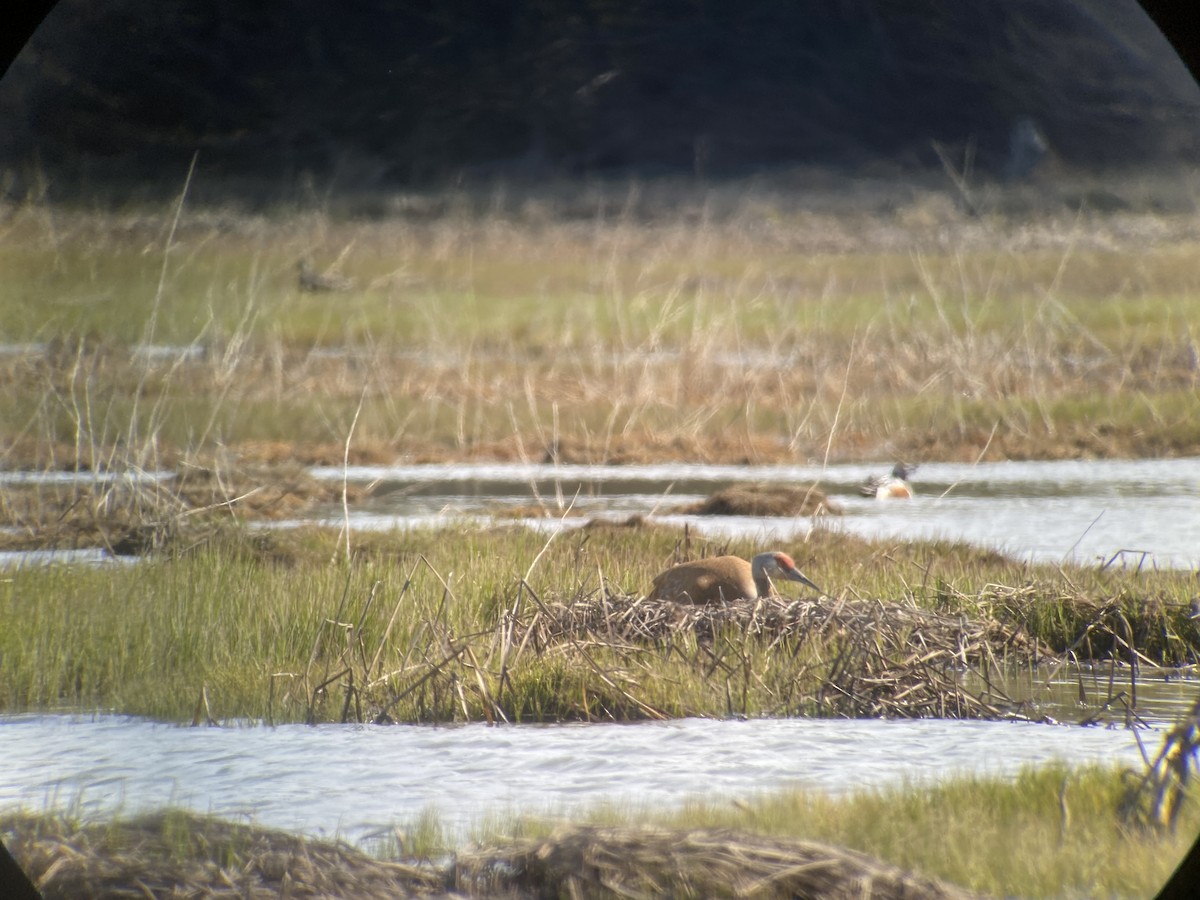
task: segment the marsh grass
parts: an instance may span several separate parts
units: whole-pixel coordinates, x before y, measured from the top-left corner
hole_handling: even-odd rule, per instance
[[[1002,716],[1031,714],[996,687],[1004,670],[1062,659],[1114,660],[1119,687],[1136,702],[1137,679],[1156,665],[1194,663],[1199,637],[1188,615],[1191,585],[1187,573],[1031,567],[962,546],[868,542],[819,530],[792,555],[835,596],[738,603],[715,610],[642,601],[653,574],[678,558],[755,550],[739,541],[717,545],[667,529],[634,527],[570,530],[550,539],[521,528],[455,528],[346,537],[335,529],[266,530],[211,526],[202,536],[181,537],[175,549],[127,566],[21,568],[0,581],[0,613],[10,625],[0,635],[0,709],[104,709],[177,721],[495,721],[627,720],[698,715]],[[964,682],[963,667],[979,676]]]
[[[792,555],[846,609],[888,611],[849,641],[845,621],[823,633],[788,633],[811,607],[724,610],[708,616],[687,609],[656,633],[636,601],[654,573],[680,558],[757,549],[648,528],[594,528],[547,539],[520,529],[444,530],[368,536],[311,528],[287,533],[246,529],[244,519],[278,515],[320,496],[295,466],[314,462],[520,458],[597,462],[669,459],[753,462],[889,457],[956,459],[1179,454],[1200,452],[1194,210],[1186,203],[1133,202],[1112,216],[1015,195],[985,198],[982,216],[967,217],[935,189],[874,185],[848,202],[773,184],[703,189],[638,185],[554,195],[395,197],[392,217],[368,222],[319,211],[269,217],[190,207],[98,213],[32,205],[7,209],[0,229],[0,342],[20,346],[0,356],[0,464],[6,468],[175,473],[174,482],[2,492],[0,511],[30,542],[45,541],[54,520],[81,541],[153,553],[135,566],[22,568],[0,578],[0,710],[113,710],[175,721],[560,721],[691,715],[900,714],[914,674],[942,700],[964,699],[947,661],[961,668],[963,639],[996,622],[1008,642],[967,659],[985,686],[993,664],[1034,666],[1033,657],[1118,660],[1130,682],[1153,663],[1195,664],[1200,638],[1188,613],[1194,587],[1185,572],[1029,566],[956,544],[864,542],[820,527]],[[700,803],[652,826],[671,829],[735,830],[839,843],[978,890],[1020,896],[1149,896],[1200,825],[1193,804],[1133,803],[1177,817],[1174,836],[1123,824],[1112,812],[1128,798],[1111,772],[1027,771],[1010,787],[979,779],[830,798],[796,792],[742,804]],[[235,867],[277,895],[280,873],[301,858],[316,881],[358,868],[341,849],[323,857],[273,837],[258,854],[253,832],[209,836],[185,814],[143,828],[84,841],[127,862],[112,877],[151,883],[154,840],[194,884]],[[355,276],[356,290],[334,296],[301,294],[294,275],[299,258]],[[645,885],[677,859],[678,831],[668,830],[632,883]],[[911,647],[953,619],[965,626],[929,647],[938,662],[914,665]],[[623,845],[586,827],[565,834],[558,848]],[[79,862],[73,825],[46,859]],[[1002,700],[987,690],[967,696],[993,716]],[[851,695],[845,707],[820,702],[831,685]],[[417,829],[422,847],[440,840],[432,818]],[[404,883],[408,890],[442,890],[423,873]],[[860,686],[885,672],[883,703]]]
[[[748,461],[895,456],[956,459],[1195,453],[1200,447],[1196,323],[1200,313],[1191,258],[1199,235],[1189,217],[1135,206],[1107,217],[1049,205],[1026,216],[964,216],[916,187],[847,202],[753,181],[741,186],[564,188],[564,195],[396,197],[396,216],[365,222],[313,211],[263,217],[201,208],[91,213],[32,205],[8,210],[0,243],[2,341],[34,347],[0,358],[0,374],[16,388],[0,399],[4,462],[10,467],[40,464],[48,446],[64,448],[55,465],[93,468],[102,460],[213,455],[221,447],[250,457],[281,441],[308,462],[343,442],[355,421],[351,458],[554,458],[594,462],[673,458]],[[356,290],[334,295],[305,294],[295,281],[300,258],[355,275]],[[189,349],[172,357],[135,351],[146,343]]]
[[[1146,833],[1127,828],[1115,812],[1124,799],[1125,777],[1115,770],[1090,767],[1070,768],[1051,766],[1023,770],[1012,782],[981,776],[956,776],[934,785],[907,784],[889,788],[860,790],[841,797],[802,790],[784,790],[745,801],[697,800],[678,812],[660,813],[610,808],[587,820],[617,828],[648,822],[673,834],[710,830],[802,839],[855,850],[913,872],[993,896],[1049,897],[1147,897],[1155,894],[1185,854],[1200,826],[1200,813],[1192,802],[1175,832]],[[555,825],[535,818],[508,823],[509,832],[529,840],[554,834]]]
[[[674,561],[725,549],[751,556],[755,547],[703,545],[675,532],[644,528],[588,529],[550,542],[518,529],[441,531],[379,536],[246,530],[245,523],[352,498],[305,476],[303,463],[489,458],[601,462],[670,459],[758,462],[859,457],[964,458],[1196,452],[1200,414],[1192,250],[1200,236],[1188,217],[1131,211],[1109,217],[1042,211],[1025,220],[965,217],[939,205],[828,206],[751,186],[739,201],[731,190],[576,194],[576,199],[444,197],[426,214],[363,222],[310,212],[272,218],[174,205],[168,211],[89,213],[33,205],[7,210],[0,250],[5,341],[34,343],[2,355],[0,466],[110,473],[106,485],[6,487],[0,503],[7,547],[87,545],[155,556],[142,564],[99,570],[20,570],[3,582],[6,628],[0,703],[7,709],[94,707],[183,719],[495,721],[832,711],[816,698],[839,660],[869,658],[830,637],[789,643],[789,663],[777,662],[754,617],[687,621],[665,648],[580,613],[596,602],[629,612],[654,573]],[[822,525],[794,555],[838,600],[1002,624],[1052,652],[1138,664],[1193,664],[1197,638],[1184,574],[1036,569],[955,545],[863,543]],[[355,275],[355,291],[308,295],[296,282],[297,260]],[[559,609],[577,624],[549,640],[541,630]],[[875,660],[886,668],[904,660],[899,639]],[[914,628],[893,615],[884,624],[906,640]]]
[[[280,890],[354,892],[354,896],[437,895],[452,887],[469,896],[611,896],[685,891],[702,896],[731,896],[754,887],[756,896],[860,895],[867,884],[878,897],[1016,896],[1033,898],[1146,897],[1156,894],[1183,856],[1200,825],[1200,812],[1189,795],[1173,830],[1130,829],[1119,814],[1129,775],[1109,768],[1048,766],[1024,769],[1013,778],[958,775],[935,784],[904,784],[838,796],[791,788],[749,798],[700,798],[670,812],[609,805],[578,813],[570,823],[534,816],[481,820],[470,847],[447,842],[434,813],[425,814],[371,856],[351,847],[173,810],[103,823],[84,823],[65,815],[6,814],[0,821],[5,844],[49,898],[84,896],[83,889],[211,892],[212,896],[276,897]]]

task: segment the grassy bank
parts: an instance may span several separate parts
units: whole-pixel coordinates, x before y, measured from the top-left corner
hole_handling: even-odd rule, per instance
[[[108,709],[172,720],[361,721],[531,721],[632,719],[697,715],[952,715],[993,717],[1015,711],[1013,701],[991,685],[994,670],[1028,667],[1068,650],[1073,658],[1117,661],[1113,684],[1089,691],[1095,707],[1117,697],[1113,716],[1133,698],[1136,663],[1193,664],[1200,636],[1188,614],[1194,583],[1187,572],[1026,565],[961,545],[870,542],[823,528],[791,550],[801,567],[832,595],[710,609],[641,601],[654,574],[678,557],[753,552],[751,544],[688,542],[674,529],[608,525],[564,533],[552,540],[521,528],[461,528],[354,536],[349,543],[334,530],[260,531],[231,528],[177,536],[175,549],[134,565],[30,567],[8,572],[0,586],[0,710]],[[958,676],[963,664],[980,676],[969,690]]]
[[[749,461],[874,458],[951,459],[1188,454],[1200,452],[1200,400],[1195,329],[1200,303],[1192,260],[1200,235],[1190,217],[1134,199],[1103,215],[1067,201],[967,217],[945,193],[914,186],[845,201],[765,183],[708,188],[568,190],[561,195],[461,195],[396,199],[394,214],[365,221],[312,212],[267,216],[195,208],[103,213],[32,206],[6,209],[3,220],[0,342],[35,346],[0,356],[2,465],[63,467],[208,461],[231,452],[243,460],[339,461],[349,437],[351,460],[551,457],[592,462],[658,459]],[[344,293],[305,293],[296,279],[299,259],[354,277]],[[190,348],[183,356],[134,352],[139,344]]]
[[[1174,831],[1149,831],[1120,815],[1128,780],[1112,769],[1051,767],[1025,770],[1014,780],[959,776],[935,787],[905,786],[836,796],[788,790],[748,801],[700,803],[670,814],[607,809],[576,825],[517,820],[485,829],[473,847],[449,847],[429,840],[437,826],[423,825],[426,843],[407,845],[404,857],[372,857],[350,848],[175,811],[104,824],[83,824],[66,818],[21,814],[0,816],[0,836],[48,898],[90,896],[80,890],[123,889],[137,884],[161,891],[235,888],[241,896],[277,896],[285,881],[294,890],[354,891],[356,896],[426,895],[454,888],[471,896],[612,896],[678,894],[731,897],[754,887],[756,896],[777,897],[872,889],[871,897],[959,897],[963,889],[988,895],[1036,898],[1149,897],[1166,881],[1200,827],[1200,812],[1190,803]],[[449,864],[430,864],[449,850],[456,851]]]
[[[802,791],[784,791],[747,802],[699,802],[679,812],[656,815],[609,809],[593,818],[598,827],[628,828],[649,822],[678,836],[702,830],[807,840],[854,850],[913,872],[988,895],[1016,897],[1152,897],[1180,861],[1200,827],[1200,811],[1190,806],[1175,833],[1143,830],[1118,813],[1126,795],[1129,780],[1111,769],[1046,767],[1024,770],[1014,781],[964,775],[935,786],[909,786],[859,791],[840,797]],[[530,821],[512,827],[532,844],[555,835],[555,827]],[[656,876],[671,877],[667,853]],[[625,848],[636,859],[637,850]]]

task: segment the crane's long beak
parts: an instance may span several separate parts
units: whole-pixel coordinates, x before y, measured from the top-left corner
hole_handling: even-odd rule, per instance
[[[824,591],[817,585],[806,577],[797,569],[792,569],[784,572],[788,580],[799,582],[808,586],[820,593],[824,595]]]

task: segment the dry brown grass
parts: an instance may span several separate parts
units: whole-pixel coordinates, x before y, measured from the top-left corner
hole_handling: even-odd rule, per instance
[[[807,488],[775,485],[738,484],[715,492],[702,501],[679,507],[673,511],[684,514],[722,516],[732,515],[745,516],[805,516],[840,515],[842,511],[840,505],[830,499],[814,485]]]
[[[109,824],[80,826],[61,818],[16,814],[0,820],[7,848],[46,900],[96,900],[119,897],[276,899],[280,897],[379,900],[415,896],[445,896],[446,875],[431,868],[378,860],[343,844],[306,840],[295,835],[177,812],[167,812]]]
[[[39,484],[8,486],[0,492],[0,550],[28,550],[100,547],[118,555],[136,555],[203,542],[221,521],[276,520],[301,516],[316,504],[339,502],[344,492],[349,503],[362,500],[363,487],[313,479],[305,468],[291,461],[273,464],[200,465],[191,461],[181,464],[175,476],[161,480],[133,480],[119,477],[109,483]]]
[[[988,685],[987,674],[1009,664],[1047,655],[1046,648],[1019,630],[990,618],[974,619],[881,600],[789,600],[777,597],[700,605],[597,593],[568,603],[540,603],[530,621],[515,628],[512,640],[541,654],[565,646],[605,648],[628,659],[621,669],[635,666],[636,646],[660,647],[667,656],[691,657],[694,668],[718,678],[735,674],[740,666],[754,666],[759,684],[772,680],[768,670],[780,667],[780,659],[791,660],[785,684],[773,684],[783,706],[835,717],[915,717],[996,718],[1024,716],[1016,704]],[[962,674],[970,668],[982,674],[983,690],[965,687]]]
[[[678,831],[647,827],[619,827],[576,826],[559,830],[548,839],[534,839],[460,856],[457,868],[458,884],[539,896],[603,898],[672,896],[681,897],[828,898],[835,900],[966,900],[977,895],[932,878],[912,874],[861,853],[810,841],[713,830]]]
[[[1200,452],[1200,431],[1192,424],[1199,370],[1191,337],[1105,352],[1062,330],[965,338],[885,328],[877,333],[851,338],[793,333],[775,363],[731,362],[703,335],[674,355],[638,361],[636,352],[604,349],[533,358],[520,350],[439,352],[419,358],[376,350],[366,360],[354,355],[313,358],[306,353],[262,348],[226,363],[220,353],[149,374],[142,390],[159,397],[175,395],[185,383],[187,400],[164,406],[154,438],[156,460],[165,464],[213,446],[195,446],[198,424],[211,423],[211,434],[246,461],[286,457],[308,463],[338,462],[358,403],[362,404],[348,458],[353,462],[525,459],[596,463],[678,460],[744,463],[790,462],[823,457],[828,446],[834,459],[893,457],[952,460],[1182,455]],[[76,422],[61,414],[37,422],[35,435],[6,434],[2,457],[7,468],[88,468],[125,455],[130,434],[123,410],[138,372],[96,363],[87,376],[87,388],[107,405],[105,422]],[[22,358],[0,357],[0,376],[30,405],[83,390],[79,371],[21,376]],[[75,431],[89,435],[87,447],[70,438]]]
[[[413,864],[382,860],[343,845],[176,811],[101,825],[80,826],[59,818],[18,814],[0,819],[6,846],[46,900],[96,900],[113,897],[205,897],[250,900],[285,897],[335,900],[410,897],[493,897],[497,898],[675,896],[868,898],[872,900],[964,900],[979,896],[927,877],[916,875],[858,852],[809,841],[722,830],[674,830],[644,826],[563,828],[549,838],[513,841],[460,853],[449,865]]]

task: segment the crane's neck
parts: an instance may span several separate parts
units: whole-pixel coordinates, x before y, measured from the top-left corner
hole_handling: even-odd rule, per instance
[[[772,587],[766,571],[766,566],[769,556],[759,555],[753,558],[751,566],[752,568],[752,576],[757,592],[757,598],[764,598],[769,597],[772,591]]]

